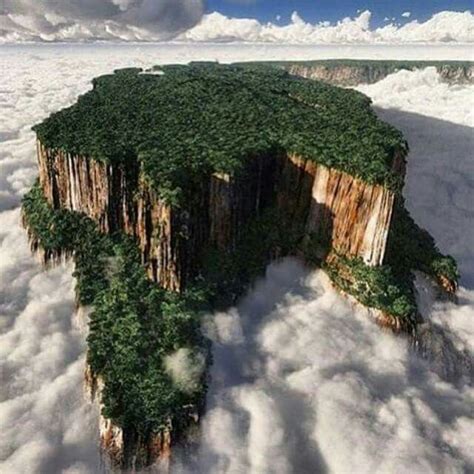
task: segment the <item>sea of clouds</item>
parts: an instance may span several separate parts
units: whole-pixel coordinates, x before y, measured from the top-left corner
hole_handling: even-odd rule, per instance
[[[423,22],[411,18],[410,12],[401,12],[398,18],[386,19],[386,24],[376,28],[371,25],[371,12],[367,10],[358,12],[355,17],[346,17],[334,23],[323,21],[315,23],[306,22],[295,10],[288,25],[279,21],[264,23],[252,18],[230,18],[218,12],[204,14],[204,0],[60,0],[4,0],[0,12],[0,43],[43,41],[47,42],[82,41],[159,41],[172,38],[181,42],[262,42],[290,44],[362,44],[451,43],[455,42],[472,43],[474,36],[474,15],[469,11],[443,11],[435,13],[431,18]]]
[[[181,455],[176,472],[280,474],[313,472],[462,473],[474,469],[474,459],[470,446],[474,432],[472,413],[474,390],[463,377],[448,382],[410,351],[407,342],[382,331],[372,323],[365,309],[354,307],[331,287],[321,271],[312,272],[291,259],[274,264],[236,309],[210,316],[205,328],[214,342],[215,359],[200,451],[191,459]],[[32,258],[20,222],[19,201],[37,174],[33,134],[29,128],[52,112],[73,103],[79,95],[90,88],[90,78],[118,67],[206,59],[222,60],[309,58],[317,53],[305,47],[207,46],[101,47],[53,46],[8,47],[0,50],[0,69],[4,72],[0,84],[0,388],[0,473],[97,473],[102,469],[97,446],[97,409],[86,401],[82,391],[85,329],[73,315],[73,284],[70,265],[45,271]],[[426,317],[441,327],[458,350],[474,350],[474,211],[470,204],[474,190],[473,86],[450,86],[441,82],[434,68],[413,72],[399,72],[376,84],[358,88],[373,98],[379,114],[404,132],[411,146],[406,192],[408,206],[417,220],[431,231],[444,251],[457,256],[463,274],[458,304],[433,300],[428,284],[420,285],[420,300]],[[426,57],[420,49],[397,49],[405,57]],[[169,362],[172,371],[187,364],[183,354]],[[366,56],[367,49],[351,50],[354,57]],[[376,53],[383,56],[395,50],[383,48]],[[448,50],[439,48],[441,57]]]

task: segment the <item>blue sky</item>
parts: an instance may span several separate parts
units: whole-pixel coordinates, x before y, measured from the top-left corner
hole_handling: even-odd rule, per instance
[[[401,13],[408,11],[412,12],[412,17],[424,21],[431,17],[433,13],[445,10],[465,11],[474,9],[474,0],[344,0],[207,0],[207,12],[218,11],[228,16],[237,17],[247,17],[256,18],[261,21],[269,21],[276,22],[276,16],[281,15],[280,23],[288,23],[292,11],[298,11],[301,17],[307,21],[314,22],[325,20],[336,21],[346,16],[354,16],[358,10],[370,10],[373,14],[372,20],[375,26],[382,24],[385,17],[395,17],[397,21],[406,22],[407,18],[400,18]]]

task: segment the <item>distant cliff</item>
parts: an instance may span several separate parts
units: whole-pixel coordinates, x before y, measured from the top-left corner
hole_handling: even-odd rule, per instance
[[[160,76],[132,69],[94,80],[94,88],[72,107],[53,115],[36,129],[39,182],[24,199],[23,218],[33,251],[41,253],[44,262],[75,258],[78,304],[92,306],[86,379],[89,390],[101,403],[101,444],[115,466],[137,468],[169,460],[172,444],[188,440],[204,409],[209,354],[208,343],[199,330],[201,312],[231,305],[273,259],[296,254],[311,264],[323,266],[338,288],[372,309],[377,323],[398,332],[414,334],[420,319],[416,306],[412,270],[421,270],[438,281],[451,294],[455,293],[458,276],[455,261],[440,254],[429,234],[417,227],[405,209],[401,195],[408,147],[400,133],[377,118],[363,94],[293,77],[275,67],[198,65],[163,67]],[[198,375],[191,387],[179,385],[166,361],[179,355]]]
[[[451,84],[474,84],[474,63],[457,61],[388,61],[366,60],[319,60],[317,61],[293,61],[272,63],[287,70],[292,74],[306,78],[320,80],[335,85],[349,87],[361,84],[373,84],[396,72],[403,70],[411,71],[428,67],[435,67],[442,80]]]

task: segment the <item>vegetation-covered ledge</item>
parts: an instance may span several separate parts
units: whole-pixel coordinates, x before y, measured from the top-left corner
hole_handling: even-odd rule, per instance
[[[113,464],[131,467],[132,460],[137,468],[155,461],[196,424],[203,410],[207,383],[206,368],[210,360],[209,344],[200,331],[201,314],[209,309],[209,296],[201,285],[192,287],[181,295],[166,291],[149,281],[142,265],[138,248],[131,238],[123,234],[107,235],[99,232],[96,223],[86,216],[66,210],[52,208],[47,202],[40,187],[37,183],[23,199],[23,220],[33,252],[39,253],[44,264],[73,257],[75,265],[77,305],[91,307],[87,360],[90,389],[93,393],[98,387],[103,416],[121,430],[120,439],[114,439],[110,433],[104,433],[101,440],[103,448],[111,454],[116,453],[112,458]],[[128,451],[121,449],[119,442],[128,446]],[[178,371],[187,371],[188,379]]]
[[[412,271],[420,270],[435,278],[447,292],[455,293],[458,275],[454,260],[440,254],[432,238],[415,224],[406,211],[401,195],[407,146],[400,132],[379,120],[370,107],[370,100],[359,93],[295,77],[274,67],[196,64],[189,66],[166,66],[146,72],[130,68],[95,80],[93,90],[80,97],[76,105],[55,114],[37,127],[40,180],[23,201],[23,218],[33,250],[41,253],[44,263],[72,257],[76,264],[78,304],[92,306],[88,356],[90,371],[99,388],[103,419],[108,423],[101,440],[114,462],[124,467],[145,466],[168,454],[171,443],[185,439],[203,410],[210,348],[199,329],[202,312],[231,306],[273,259],[297,254],[313,265],[321,265],[340,289],[376,310],[378,322],[397,331],[415,332],[418,320]],[[184,364],[187,368],[184,379],[173,369]]]

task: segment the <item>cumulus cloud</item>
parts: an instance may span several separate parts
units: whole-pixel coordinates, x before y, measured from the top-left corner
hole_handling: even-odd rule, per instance
[[[202,0],[64,0],[60,2],[53,0],[6,0],[0,16],[0,36],[6,41],[51,41],[84,40],[160,40],[168,38],[196,24],[202,16],[204,9]]]
[[[374,472],[465,472],[472,468],[474,460],[466,448],[466,435],[472,428],[470,405],[473,389],[467,384],[457,387],[443,381],[411,352],[406,341],[383,332],[371,322],[367,311],[353,306],[331,287],[327,277],[321,272],[310,273],[293,259],[269,267],[267,275],[243,301],[236,311],[245,336],[239,344],[214,341],[215,364],[212,369],[212,384],[208,404],[208,413],[203,423],[202,445],[198,463],[186,471],[187,459],[181,467],[185,472],[214,473],[247,472],[251,473]],[[456,326],[459,310],[451,304],[449,313],[441,316]],[[473,314],[472,298],[469,311]]]
[[[322,272],[311,273],[293,259],[271,266],[267,275],[236,308],[217,314],[206,326],[215,343],[208,413],[203,421],[202,446],[196,460],[185,459],[184,470],[192,473],[332,472],[468,472],[474,468],[471,446],[473,388],[462,380],[456,385],[446,382],[411,352],[404,340],[383,332],[371,322],[365,310],[353,307],[332,288]],[[83,397],[81,390],[85,349],[84,335],[73,322],[73,284],[70,266],[43,272],[30,254],[19,220],[19,200],[37,173],[32,125],[52,112],[70,104],[90,87],[90,79],[119,67],[132,66],[149,67],[155,63],[185,62],[204,58],[224,61],[315,56],[314,48],[279,46],[165,46],[141,48],[96,46],[70,47],[66,57],[62,48],[6,48],[1,52],[0,123],[0,400],[0,472],[23,473],[100,473],[97,445],[97,411]],[[358,88],[373,98],[381,116],[403,130],[411,145],[406,191],[408,206],[419,222],[431,230],[444,252],[452,252],[459,260],[463,275],[459,304],[434,300],[428,286],[420,287],[423,311],[442,330],[458,350],[473,351],[474,283],[473,211],[469,204],[473,192],[471,155],[473,118],[469,108],[472,86],[449,86],[441,82],[433,69],[395,74],[374,85]],[[179,368],[188,357],[176,356]],[[388,55],[391,50],[383,47],[376,54]],[[402,49],[402,54],[411,56],[413,49]]]
[[[411,14],[411,12],[407,11],[405,12],[403,12],[401,16],[405,18],[410,18]]]
[[[199,24],[181,35],[180,39],[190,41],[228,41],[267,42],[301,44],[363,43],[406,43],[429,42],[474,42],[474,16],[470,11],[462,12],[445,11],[436,14],[430,19],[423,23],[414,20],[402,26],[392,23],[376,29],[370,29],[371,12],[366,10],[354,18],[345,18],[334,24],[326,21],[314,24],[304,21],[295,11],[292,15],[290,24],[282,26],[271,23],[264,24],[252,19],[241,19],[229,18],[217,12],[205,15]],[[409,12],[405,12],[403,16],[408,17]]]

